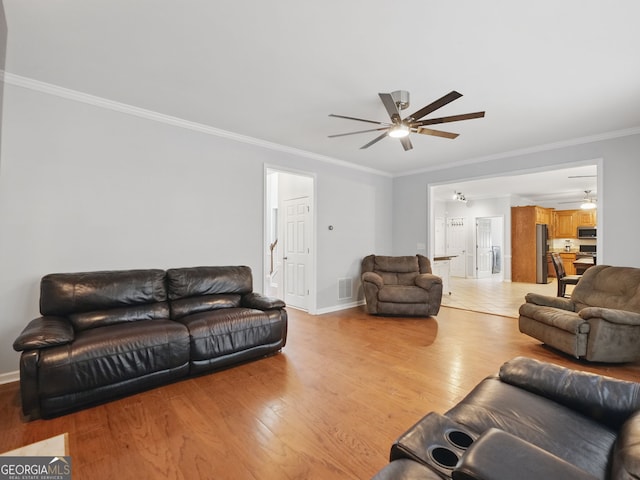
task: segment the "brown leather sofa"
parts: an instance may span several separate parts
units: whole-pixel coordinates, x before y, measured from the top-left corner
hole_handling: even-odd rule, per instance
[[[570,298],[560,298],[531,293],[526,295],[524,304],[519,308],[519,328],[521,332],[535,338],[548,345],[577,358],[597,362],[610,362],[614,363],[635,361],[640,359],[640,268],[597,265],[586,270],[572,292]]]
[[[391,448],[390,463],[374,476],[374,480],[433,480],[452,478],[456,480],[482,479],[487,480],[568,480],[628,480],[640,478],[640,384],[575,370],[519,356],[504,364],[497,375],[484,379],[459,403],[443,415],[431,412],[398,438]]]
[[[438,315],[442,298],[442,279],[432,273],[431,265],[429,259],[423,255],[407,256],[391,256],[369,255],[362,260],[361,267],[361,276],[368,313],[381,315],[416,316],[425,316]]]
[[[50,417],[140,391],[191,375],[217,369],[277,352],[285,346],[287,334],[287,313],[281,300],[263,296],[252,291],[252,276],[250,268],[245,266],[213,266],[155,270],[137,270],[50,274],[41,279],[40,311],[42,316],[31,321],[14,343],[14,349],[22,352],[20,362],[20,382],[23,412],[27,418]]]

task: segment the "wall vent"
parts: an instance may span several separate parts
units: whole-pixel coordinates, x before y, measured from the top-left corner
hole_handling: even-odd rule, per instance
[[[338,300],[352,299],[353,282],[353,278],[338,278]]]

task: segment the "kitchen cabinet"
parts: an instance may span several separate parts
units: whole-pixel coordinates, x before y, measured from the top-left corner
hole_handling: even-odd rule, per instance
[[[595,227],[596,225],[596,210],[595,209],[591,210],[576,210],[575,216],[576,220],[576,227],[584,227],[582,226]]]
[[[576,253],[572,252],[569,253],[565,252],[560,252],[560,256],[562,259],[563,266],[567,275],[576,275],[576,268],[574,264],[576,260]]]
[[[582,226],[586,226],[595,227],[597,219],[595,210],[558,210],[554,212],[554,238],[577,238],[577,227]]]
[[[517,282],[536,283],[536,224],[543,223],[550,224],[553,210],[535,206],[525,206],[521,207],[511,207],[511,246],[512,250],[511,269],[512,282]]]
[[[577,238],[576,210],[557,210],[554,215],[555,219],[554,238]]]

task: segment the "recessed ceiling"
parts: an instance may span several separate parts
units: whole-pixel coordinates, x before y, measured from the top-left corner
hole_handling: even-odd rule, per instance
[[[295,0],[258,1],[88,0],[4,0],[8,31],[6,72],[338,160],[394,175],[424,169],[430,169],[542,145],[640,127],[640,63],[638,59],[640,4],[637,0],[543,0],[535,2],[406,0],[400,3],[383,0],[302,2]],[[419,108],[455,89],[464,96],[437,111],[438,116],[485,110],[486,118],[450,124],[447,130],[461,134],[456,140],[412,134],[413,150],[404,152],[398,141],[388,138],[363,151],[359,147],[375,137],[375,133],[329,139],[327,135],[358,129],[352,122],[327,116],[331,113],[381,120],[389,119],[377,93],[409,90],[412,107]]]

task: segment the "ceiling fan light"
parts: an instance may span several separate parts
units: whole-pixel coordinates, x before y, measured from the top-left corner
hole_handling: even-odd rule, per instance
[[[596,208],[596,204],[593,201],[589,200],[585,200],[580,206],[581,209],[587,210],[594,209]]]
[[[391,128],[389,132],[389,136],[395,138],[401,138],[405,137],[409,135],[410,131],[408,126],[403,124],[399,124]]]

